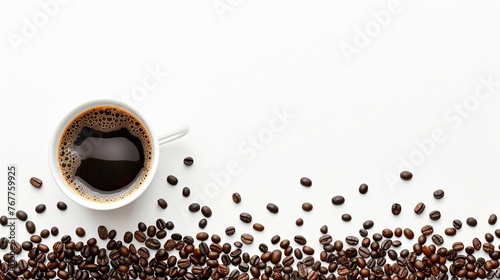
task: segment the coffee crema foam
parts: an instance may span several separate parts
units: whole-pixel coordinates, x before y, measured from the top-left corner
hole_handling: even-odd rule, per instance
[[[139,119],[129,112],[119,107],[110,105],[111,106],[97,106],[89,109],[81,113],[72,120],[64,130],[59,140],[58,153],[58,158],[59,168],[68,185],[72,186],[74,191],[79,195],[86,199],[100,203],[109,203],[118,201],[130,195],[139,188],[146,179],[149,173],[152,164],[153,152],[153,147],[149,132],[145,126]],[[85,127],[87,127],[105,133],[119,130],[124,128],[128,130],[131,135],[137,137],[141,142],[144,153],[144,166],[137,176],[132,182],[132,184],[118,191],[107,193],[100,192],[91,188],[83,182],[77,179],[76,173],[81,164],[82,160],[76,149],[75,143]],[[102,138],[96,138],[91,141],[102,141]]]

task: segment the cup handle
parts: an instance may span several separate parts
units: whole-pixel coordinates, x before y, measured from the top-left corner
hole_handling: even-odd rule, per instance
[[[160,135],[158,143],[161,145],[172,141],[182,137],[188,133],[189,132],[189,128],[187,124],[184,124],[169,132],[163,135]]]

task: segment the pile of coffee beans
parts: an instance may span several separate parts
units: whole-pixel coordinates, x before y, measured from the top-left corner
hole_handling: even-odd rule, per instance
[[[477,237],[469,242],[455,242],[449,247],[443,246],[445,238],[429,223],[416,230],[405,228],[385,228],[380,232],[369,234],[375,223],[372,219],[364,221],[359,233],[337,239],[329,234],[327,224],[320,227],[318,237],[312,238],[297,234],[288,239],[276,234],[267,242],[258,242],[258,251],[250,251],[251,246],[257,239],[249,232],[239,234],[239,240],[231,243],[224,241],[221,236],[203,231],[212,212],[211,207],[193,202],[187,208],[192,212],[200,212],[204,217],[197,223],[201,231],[191,234],[184,234],[174,231],[174,223],[158,218],[153,226],[138,221],[137,228],[127,230],[120,239],[115,230],[102,225],[90,231],[80,227],[76,228],[73,235],[65,233],[52,244],[47,244],[43,241],[50,236],[59,236],[59,228],[45,229],[37,235],[35,222],[22,210],[17,211],[16,216],[24,225],[30,236],[29,240],[9,243],[7,237],[0,237],[0,249],[5,251],[0,266],[0,280],[31,279],[69,279],[73,280],[100,279],[229,279],[233,280],[266,279],[282,280],[299,279],[315,280],[352,279],[483,279],[500,278],[500,248],[493,245],[494,238],[500,238],[500,228],[493,233],[486,233],[483,240]],[[462,222],[457,219],[444,232],[444,236],[454,236],[462,227]],[[242,223],[251,224],[253,220],[251,213],[241,212],[238,217]],[[399,215],[404,207],[398,203],[393,203],[390,210],[393,215]],[[330,200],[335,205],[341,205],[346,201],[342,195],[336,194]],[[271,214],[278,214],[279,208],[275,203],[268,203],[266,207]],[[421,201],[413,208],[416,215],[423,214],[425,204]],[[229,226],[224,230],[227,237],[236,235],[236,226]],[[440,210],[432,210],[429,215],[433,222],[441,217]],[[301,185],[308,188],[312,186],[310,178],[304,177],[299,180]],[[252,229],[257,232],[264,231],[265,225],[253,222]],[[301,209],[306,212],[313,210],[313,204],[304,201]],[[474,227],[478,223],[474,216],[466,219],[467,226]],[[174,186],[179,182],[175,176],[169,175],[167,179],[168,184]],[[493,213],[487,218],[490,225],[496,225],[497,216]],[[406,171],[401,173],[401,179],[410,180],[414,174]],[[235,192],[231,197],[234,203],[241,203],[241,195]],[[369,190],[367,184],[361,184],[358,191],[363,195]],[[440,189],[433,193],[436,199],[443,199],[444,191]],[[349,213],[343,213],[340,220],[347,222],[353,219]],[[62,211],[67,210],[67,205],[60,201],[56,207]],[[0,216],[0,224],[6,226],[8,221],[7,216]],[[35,209],[37,213],[43,213],[46,207],[39,204]],[[158,204],[162,209],[169,205],[160,197]],[[194,160],[189,157],[184,160],[184,165],[191,166]],[[295,222],[297,226],[303,226],[304,220],[299,217]],[[189,189],[184,188],[181,194],[189,198]],[[411,246],[402,246],[408,240]]]

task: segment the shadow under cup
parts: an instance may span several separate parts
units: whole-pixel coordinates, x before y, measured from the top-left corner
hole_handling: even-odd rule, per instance
[[[68,114],[61,122],[57,128],[49,149],[49,161],[52,174],[57,184],[66,195],[76,202],[86,207],[98,210],[106,210],[118,208],[132,202],[144,192],[152,180],[157,167],[159,142],[145,121],[136,110],[125,104],[119,102],[107,100],[100,100],[83,104]]]

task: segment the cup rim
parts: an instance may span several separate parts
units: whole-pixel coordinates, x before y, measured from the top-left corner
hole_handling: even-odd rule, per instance
[[[48,149],[50,170],[58,188],[68,197],[75,202],[87,208],[98,210],[113,210],[124,206],[134,201],[144,193],[151,183],[157,168],[159,159],[159,142],[150,125],[140,112],[126,103],[111,99],[96,99],[84,103],[77,106],[65,114],[55,129]],[[74,191],[69,188],[71,188],[63,177],[58,165],[58,154],[59,141],[63,131],[67,126],[77,115],[90,108],[98,106],[105,106],[110,105],[119,107],[128,111],[139,119],[149,132],[153,147],[151,167],[146,178],[140,187],[129,195],[124,198],[117,201],[105,203],[97,202],[86,199],[79,195]]]

